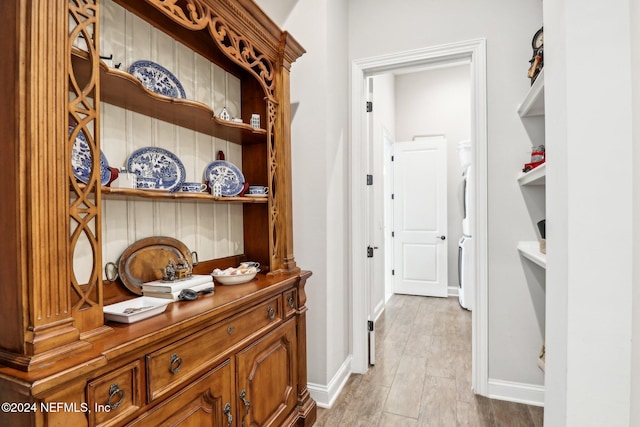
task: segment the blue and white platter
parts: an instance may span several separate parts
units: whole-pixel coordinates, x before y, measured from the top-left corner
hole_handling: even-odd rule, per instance
[[[158,178],[158,184],[157,188],[174,192],[179,190],[185,180],[185,167],[176,155],[165,149],[157,147],[144,147],[132,152],[127,161],[127,170],[139,176]]]
[[[151,61],[145,60],[133,62],[129,68],[129,73],[138,79],[145,88],[155,93],[174,98],[186,98],[185,90],[179,80],[169,71],[160,65]]]
[[[91,175],[92,163],[92,154],[83,131],[79,130],[73,145],[71,161],[72,165],[73,173],[76,179],[84,184],[88,183]],[[100,150],[100,182],[102,186],[107,185],[111,178],[111,172],[105,155]],[[69,126],[68,129],[70,136],[76,126]]]
[[[236,196],[243,190],[245,179],[241,171],[232,163],[222,160],[216,160],[211,163],[205,168],[204,175],[204,179],[209,182],[209,185],[212,186],[214,182],[218,181],[221,185],[221,190],[222,196]]]

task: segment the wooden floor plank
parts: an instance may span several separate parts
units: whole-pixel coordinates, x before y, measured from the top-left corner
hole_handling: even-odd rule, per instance
[[[394,295],[385,306],[385,311],[376,324],[376,365],[371,367],[365,375],[352,375],[331,409],[318,408],[318,416],[315,426],[322,427],[358,426],[403,427],[431,426],[448,427],[468,426],[473,427],[543,427],[544,408],[491,399],[475,395],[471,389],[471,312],[460,308],[457,298],[433,298],[403,295]]]

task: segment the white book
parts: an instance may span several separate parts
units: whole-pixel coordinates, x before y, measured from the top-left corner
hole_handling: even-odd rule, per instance
[[[143,294],[145,291],[156,292],[173,292],[205,283],[212,283],[213,279],[211,275],[194,275],[187,279],[170,282],[159,280],[143,283],[142,288]]]
[[[170,292],[159,292],[147,291],[143,290],[143,295],[150,297],[162,298],[171,299],[175,301],[179,299],[179,296],[183,289]],[[199,285],[194,285],[188,288],[192,290],[197,292],[209,288],[214,288],[213,282],[204,283]]]

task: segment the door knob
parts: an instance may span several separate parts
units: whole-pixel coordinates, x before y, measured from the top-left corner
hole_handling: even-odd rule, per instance
[[[443,236],[438,236],[436,237],[444,241],[445,239],[446,241],[446,236],[442,235]]]

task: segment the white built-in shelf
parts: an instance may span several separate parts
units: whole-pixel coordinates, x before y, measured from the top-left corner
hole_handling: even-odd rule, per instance
[[[544,67],[540,72],[523,101],[518,108],[517,112],[520,117],[528,117],[544,115]]]
[[[533,169],[528,172],[520,172],[517,178],[518,181],[521,186],[528,185],[534,186],[535,185],[546,185],[546,163],[544,163]]]
[[[543,254],[540,250],[539,242],[535,241],[523,241],[519,242],[517,248],[521,255],[541,267],[546,269],[546,254]]]
[[[539,368],[544,372],[545,370],[545,360],[541,358],[538,358],[537,363]]]

